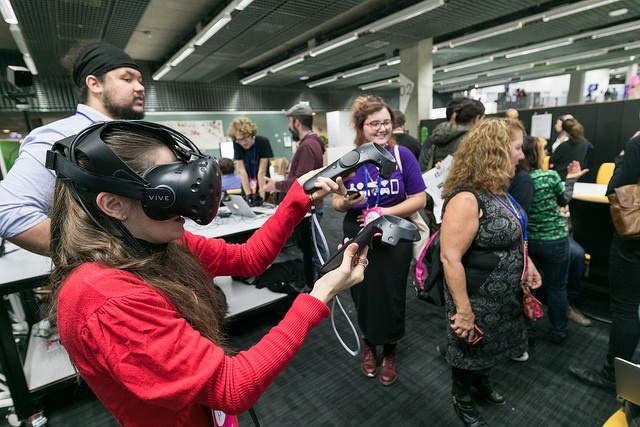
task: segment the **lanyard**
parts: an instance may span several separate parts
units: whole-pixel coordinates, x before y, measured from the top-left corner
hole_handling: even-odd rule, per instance
[[[92,123],[96,122],[95,121],[85,114],[79,111],[76,111],[76,114],[79,115],[80,115],[84,117]]]
[[[363,166],[364,170],[365,185],[366,195],[367,200],[366,202],[366,206],[368,210],[369,208],[369,196],[370,198],[369,191],[369,178],[368,171],[366,165]],[[376,208],[379,204],[381,189],[381,178],[382,177],[378,176],[377,187],[377,192],[375,206]]]
[[[523,267],[522,281],[526,280],[528,268],[528,245],[527,222],[526,214],[521,207],[510,194],[506,193],[508,205],[502,199],[492,192],[490,190],[490,194],[513,215],[521,227],[523,239],[524,269]]]
[[[256,145],[257,143],[254,136],[253,153],[253,176],[250,177],[252,178],[257,178],[257,149]],[[248,158],[249,157],[245,156],[244,159],[246,166],[247,171],[249,168],[249,163]]]

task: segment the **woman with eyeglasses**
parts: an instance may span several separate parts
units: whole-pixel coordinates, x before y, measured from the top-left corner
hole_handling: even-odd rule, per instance
[[[332,205],[335,210],[346,213],[343,224],[344,237],[351,238],[365,225],[381,215],[393,215],[405,218],[424,208],[426,200],[425,187],[417,160],[410,150],[397,144],[393,138],[393,110],[384,99],[374,96],[364,96],[356,99],[352,107],[352,124],[356,132],[355,146],[371,142],[384,146],[396,159],[398,167],[389,180],[379,177],[377,168],[369,164],[360,167],[352,178],[344,182],[348,192],[345,196],[333,196]],[[361,370],[366,377],[374,378],[380,369],[379,381],[387,387],[397,380],[396,355],[396,345],[405,334],[405,319],[406,281],[412,257],[412,243],[402,241],[395,247],[382,245],[379,238],[374,238],[372,248],[369,253],[370,267],[362,283],[351,290],[364,343]],[[376,346],[382,346],[382,357],[379,365]]]
[[[246,117],[237,117],[231,122],[228,129],[228,136],[233,139],[234,155],[234,159],[237,171],[242,181],[242,188],[244,193],[250,201],[265,200],[266,194],[262,189],[265,184],[265,176],[269,176],[269,166],[270,158],[273,157],[273,152],[268,138],[257,134],[258,127],[254,123]]]

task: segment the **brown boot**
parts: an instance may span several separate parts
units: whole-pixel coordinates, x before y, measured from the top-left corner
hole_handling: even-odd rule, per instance
[[[569,305],[567,312],[567,317],[574,322],[582,326],[587,327],[591,325],[591,320],[585,316],[582,312],[573,305]]]
[[[390,354],[383,354],[383,357],[380,370],[380,383],[385,386],[390,386],[395,382],[397,378],[397,374],[396,357],[395,352]]]
[[[363,356],[361,364],[361,370],[364,375],[370,378],[372,378],[376,376],[378,370],[377,363],[376,347],[367,343],[366,340],[363,343]]]

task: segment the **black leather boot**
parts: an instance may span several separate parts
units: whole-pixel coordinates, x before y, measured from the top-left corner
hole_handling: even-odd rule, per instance
[[[505,405],[505,401],[504,397],[495,390],[489,379],[487,375],[481,373],[477,374],[474,380],[473,385],[482,397],[486,401],[494,405],[501,406]]]
[[[473,399],[469,396],[461,398],[457,398],[452,396],[454,409],[459,418],[461,419],[466,427],[488,427],[488,425],[482,416],[479,412]]]

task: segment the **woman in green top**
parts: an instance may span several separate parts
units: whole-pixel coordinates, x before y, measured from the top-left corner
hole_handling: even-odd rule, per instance
[[[561,344],[567,338],[567,315],[568,301],[567,286],[569,267],[569,237],[567,224],[558,207],[568,205],[572,195],[574,183],[582,176],[587,173],[589,169],[581,169],[579,162],[575,161],[568,165],[565,184],[556,171],[540,169],[538,160],[544,157],[545,140],[537,137],[526,137],[524,145],[525,159],[531,167],[531,177],[534,183],[534,192],[529,214],[527,230],[529,237],[529,255],[543,275],[547,298],[548,314],[550,325],[550,342]]]

